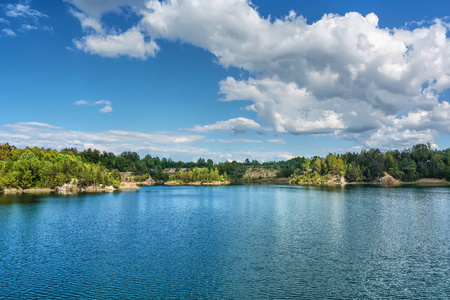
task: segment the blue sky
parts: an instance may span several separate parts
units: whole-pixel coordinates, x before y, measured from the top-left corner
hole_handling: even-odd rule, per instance
[[[6,1],[0,3],[0,142],[8,142],[17,146],[96,148],[117,153],[129,151],[187,161],[205,157],[218,161],[252,159],[263,161],[286,159],[297,156],[325,155],[330,152],[359,151],[363,148],[400,149],[429,141],[439,148],[450,148],[450,106],[449,101],[450,74],[449,5],[444,1],[281,1],[209,0],[188,1],[124,0]]]

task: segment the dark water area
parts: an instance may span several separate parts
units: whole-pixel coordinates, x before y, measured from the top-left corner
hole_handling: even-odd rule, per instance
[[[43,195],[0,196],[0,299],[7,299],[213,299],[228,299],[409,298],[450,298],[450,187],[402,187],[388,188],[364,186],[330,187],[269,185],[215,187],[176,187],[154,186],[131,192],[63,196]]]

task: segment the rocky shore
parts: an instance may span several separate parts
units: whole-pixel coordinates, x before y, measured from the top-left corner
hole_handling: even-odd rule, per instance
[[[156,182],[150,179],[143,182],[127,181],[122,181],[119,188],[115,188],[111,186],[90,186],[82,188],[71,182],[55,189],[45,188],[33,188],[29,189],[13,188],[7,188],[0,192],[6,194],[47,194],[54,193],[62,195],[71,195],[79,193],[97,193],[134,190],[140,189],[140,186],[149,186],[157,184],[163,184],[167,186],[216,186],[229,185],[231,181],[226,181],[200,182],[200,181],[184,183],[179,181],[169,181],[165,182],[161,181]],[[388,186],[411,185],[438,186],[449,186],[450,182],[445,180],[424,178],[413,182],[402,182],[393,178],[390,174],[385,173],[383,176],[371,182],[346,182],[344,178],[331,178],[330,180],[321,182],[306,182],[294,183],[300,185],[333,185],[337,186],[354,185],[373,185]],[[256,183],[263,184],[291,184],[288,178],[264,178],[262,179],[244,180],[237,183],[246,184],[252,184]]]
[[[412,182],[403,182],[392,177],[392,176],[385,172],[383,176],[369,182],[348,182],[342,177],[340,178],[336,177],[326,181],[310,182],[291,183],[289,184],[308,185],[338,185],[342,186],[349,185],[377,185],[391,187],[389,186],[411,185],[434,186],[446,186],[450,185],[450,182],[443,179],[437,179],[425,178]]]
[[[80,193],[98,193],[119,191],[128,190],[135,190],[140,188],[140,186],[148,186],[153,185],[159,183],[150,178],[144,182],[126,181],[122,181],[118,189],[112,186],[105,186],[101,185],[97,186],[93,186],[81,187],[77,185],[75,180],[73,180],[69,183],[64,184],[63,186],[54,188],[55,189],[47,188],[32,188],[28,189],[14,188],[7,188],[3,190],[3,194],[47,194],[54,193],[64,195],[70,195]]]

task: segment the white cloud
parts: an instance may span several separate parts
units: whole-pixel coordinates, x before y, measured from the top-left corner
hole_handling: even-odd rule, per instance
[[[33,30],[38,30],[51,31],[49,32],[53,31],[53,28],[48,26],[35,26],[28,24],[22,24],[19,30],[19,31],[24,32],[30,31]]]
[[[34,146],[58,149],[75,147],[79,150],[83,150],[89,148],[93,148],[118,154],[124,151],[133,151],[137,152],[141,155],[151,154],[153,156],[166,157],[170,157],[175,160],[191,160],[196,161],[199,157],[210,158],[217,162],[229,159],[242,161],[247,157],[261,161],[286,159],[292,157],[292,153],[282,151],[278,152],[277,151],[269,152],[264,150],[258,151],[219,152],[193,145],[203,141],[207,142],[202,135],[171,132],[144,132],[124,130],[112,130],[97,132],[74,131],[49,124],[34,122],[22,122],[10,124],[0,125],[0,141],[7,142],[18,147]]]
[[[156,43],[153,41],[146,42],[145,37],[138,27],[134,27],[123,33],[106,35],[96,34],[86,36],[80,39],[74,40],[75,45],[77,49],[82,50],[87,53],[96,54],[106,57],[117,57],[126,55],[135,58],[144,59],[148,57],[153,57],[159,49]]]
[[[260,143],[264,142],[262,140],[248,139],[212,139],[213,140],[208,140],[208,142],[212,142],[227,143]]]
[[[245,81],[237,81],[230,77],[220,83],[221,87],[221,92],[226,95],[223,101],[244,100],[249,100],[255,103],[246,109],[258,112],[258,118],[269,122],[277,132],[302,133],[327,133],[331,130],[338,130],[346,128],[342,118],[342,113],[336,113],[333,109],[334,101],[323,101],[320,105],[316,105],[316,98],[303,88],[299,88],[295,83],[284,83],[275,79],[270,79],[256,80],[251,78]]]
[[[5,15],[11,18],[17,19],[21,23],[19,27],[13,29],[16,31],[25,32],[34,30],[38,30],[53,31],[53,27],[39,25],[41,19],[49,18],[49,16],[37,10],[33,9],[28,5],[18,3],[16,4],[9,4],[2,6],[5,10]],[[10,29],[6,29],[2,32],[10,36],[16,36],[15,32]],[[0,17],[0,23],[10,24],[10,21]],[[29,0],[24,3],[28,4]]]
[[[72,4],[87,14],[94,18],[99,20],[103,14],[111,12],[120,13],[121,8],[133,6],[135,10],[136,9],[143,7],[144,1],[140,0],[63,0]]]
[[[259,162],[272,161],[287,160],[291,159],[295,157],[292,153],[283,151],[239,151],[231,153],[229,159],[243,162],[246,158],[248,158],[252,160],[258,160]]]
[[[105,105],[103,108],[99,109],[99,112],[104,113],[108,113],[113,111],[112,104],[109,100],[102,99],[102,100],[97,101],[93,102],[89,102],[85,100],[80,100],[73,103],[78,106],[81,105],[93,106],[98,105]]]
[[[103,104],[107,105],[111,105],[112,104],[109,100],[105,100],[103,99],[98,101],[97,101],[93,104],[96,105],[103,105]]]
[[[30,8],[30,6],[17,3],[18,4],[7,4],[6,7],[6,15],[9,17],[17,18],[18,17],[23,17],[42,18],[48,18],[48,16],[42,13],[37,10]]]
[[[22,24],[21,27],[21,29],[25,31],[36,30],[39,28],[36,26],[31,25],[27,24]]]
[[[104,113],[108,113],[113,111],[112,107],[110,105],[106,105],[106,106],[100,109],[99,112]]]
[[[50,124],[38,122],[18,122],[13,124],[9,124],[3,125],[3,126],[11,128],[14,128],[18,130],[27,130],[27,129],[32,127],[43,128],[58,129],[62,129],[62,127],[55,126]]]
[[[0,127],[0,139],[5,134],[20,134],[24,140],[16,140],[12,141],[15,145],[22,146],[43,145],[56,148],[73,147],[77,147],[84,148],[84,144],[96,144],[105,146],[123,143],[125,144],[144,143],[167,145],[178,144],[187,144],[204,139],[202,135],[180,134],[168,132],[153,132],[147,133],[135,131],[121,130],[111,130],[100,132],[91,132],[73,131],[49,124],[34,122],[18,122],[20,123],[7,124]]]
[[[5,19],[0,17],[0,23],[3,23],[8,25],[11,23],[9,21]]]
[[[204,126],[198,125],[194,126],[194,128],[188,130],[199,132],[227,131],[233,132],[234,134],[240,133],[244,133],[251,129],[255,130],[256,129],[260,129],[262,126],[253,120],[245,118],[239,117],[241,118],[236,118],[225,121],[218,121],[213,124],[209,125],[202,125]]]
[[[268,140],[267,141],[267,142],[272,143],[281,144],[285,144],[286,142],[285,140],[281,139],[270,139]]]
[[[137,25],[122,33],[98,33],[106,24],[83,25],[94,29],[95,33],[90,33],[75,42],[78,49],[108,57],[125,55],[143,59],[155,55],[159,48],[155,41],[162,39],[187,43],[200,47],[214,54],[223,67],[234,66],[248,71],[252,78],[245,79],[225,78],[219,85],[225,101],[248,100],[252,102],[246,109],[257,113],[258,119],[278,132],[297,134],[328,134],[343,138],[351,138],[364,144],[383,145],[383,141],[391,140],[399,145],[420,140],[426,135],[437,136],[439,132],[448,132],[449,102],[438,100],[441,93],[450,87],[450,41],[447,37],[449,25],[440,19],[431,24],[418,24],[419,28],[413,30],[378,28],[378,17],[372,13],[364,16],[356,12],[347,13],[343,16],[328,14],[313,24],[308,24],[304,18],[291,12],[285,18],[272,20],[261,17],[254,6],[247,0],[224,1],[220,0],[169,0],[165,1],[147,0],[145,4],[134,2],[129,6],[141,19]],[[103,13],[110,11],[119,12],[126,2],[118,0],[109,3],[102,1],[72,0],[74,5],[99,22]],[[214,130],[233,130],[218,121],[213,125],[197,126],[192,129],[203,133]]]
[[[392,127],[383,127],[376,130],[352,135],[351,138],[358,141],[367,148],[379,148],[383,150],[398,149],[405,149],[413,145],[421,143],[424,144],[428,142],[432,142],[437,136],[437,131],[432,129],[417,130],[409,129],[399,129]]]
[[[80,100],[78,101],[77,101],[73,104],[78,105],[91,105],[90,103],[84,100]]]
[[[96,19],[78,11],[70,10],[70,11],[80,22],[83,30],[88,31],[92,29],[94,33],[101,34],[105,34],[101,22]]]
[[[2,33],[3,33],[8,36],[17,36],[15,32],[12,30],[8,28],[4,28],[6,29],[2,29]]]

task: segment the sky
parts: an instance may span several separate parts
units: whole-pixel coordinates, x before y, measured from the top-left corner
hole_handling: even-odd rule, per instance
[[[331,153],[358,152],[362,149],[377,148],[381,150],[404,149],[416,144],[429,142],[436,148],[450,148],[450,6],[443,0],[417,1],[354,0],[350,1],[253,0],[80,0],[28,1],[0,0],[0,143],[8,142],[18,147],[33,146],[49,148],[93,148],[118,154],[128,151],[185,161],[196,161],[199,157],[210,158],[217,162],[249,158],[264,161],[284,160],[299,156],[323,156]]]

